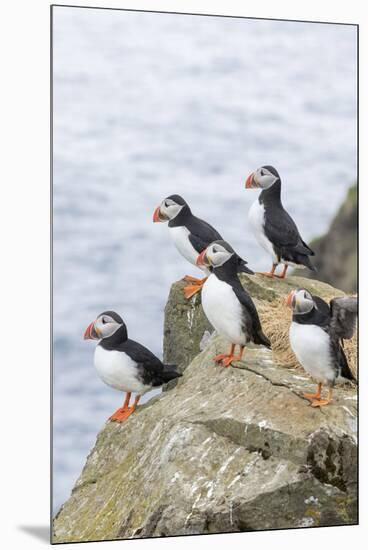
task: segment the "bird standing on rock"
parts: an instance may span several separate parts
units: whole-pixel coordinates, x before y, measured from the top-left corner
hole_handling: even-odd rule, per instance
[[[126,392],[126,397],[123,406],[116,411],[109,419],[113,421],[121,422],[127,419],[136,409],[141,395],[174,379],[181,376],[172,365],[165,365],[150,351],[140,344],[128,338],[127,328],[122,318],[113,311],[104,311],[87,328],[84,335],[84,339],[101,340],[95,349],[94,364],[98,374],[104,383],[120,391]],[[133,405],[129,406],[130,399],[132,391],[137,393]]]
[[[292,321],[289,332],[289,338],[291,347],[301,365],[318,383],[316,394],[303,394],[306,398],[311,399],[313,408],[327,405],[331,402],[333,387],[337,378],[341,376],[349,380],[353,380],[343,348],[340,342],[343,339],[349,339],[353,337],[357,314],[357,299],[353,297],[344,297],[331,299],[329,306],[321,297],[311,295],[306,289],[297,289],[289,294],[286,300],[287,305],[293,309]],[[321,399],[321,393],[322,383],[329,387],[327,399]]]
[[[248,176],[245,184],[245,188],[261,188],[262,192],[250,208],[248,217],[257,241],[272,256],[272,267],[270,272],[259,273],[271,277],[285,278],[287,270],[289,265],[305,266],[311,270],[316,271],[309,258],[315,254],[302,239],[295,223],[283,206],[281,200],[281,179],[276,169],[271,166],[263,166]],[[279,263],[284,263],[283,272],[276,276],[275,271]]]
[[[209,224],[193,215],[188,204],[180,195],[171,195],[162,201],[161,205],[156,208],[153,215],[153,222],[164,222],[168,221],[169,231],[176,247],[183,257],[188,260],[191,264],[196,265],[196,261],[199,254],[212,242],[216,240],[222,240],[221,235]],[[211,271],[207,266],[199,265],[200,269],[207,275],[201,279],[186,275],[183,280],[191,284],[184,288],[184,295],[188,299],[201,290]],[[234,253],[236,259],[238,271],[253,274],[253,272],[246,266],[247,262]]]
[[[218,240],[209,245],[197,258],[197,264],[211,269],[212,271],[205,283],[202,290],[202,307],[208,319],[218,333],[231,343],[230,353],[217,355],[214,360],[227,368],[232,362],[241,360],[242,354],[246,343],[251,342],[271,348],[270,340],[263,333],[256,307],[251,297],[242,286],[238,276],[238,258],[232,247],[226,241]],[[236,345],[240,346],[239,355],[234,355]]]

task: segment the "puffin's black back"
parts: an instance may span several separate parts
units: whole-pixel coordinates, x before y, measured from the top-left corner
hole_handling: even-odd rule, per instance
[[[120,346],[119,351],[122,351],[126,353],[138,364],[138,368],[141,380],[146,384],[152,385],[154,387],[160,386],[165,383],[182,375],[175,370],[175,365],[165,365],[149,350],[139,343],[132,340],[128,340]]]
[[[212,242],[220,240],[222,241],[223,239],[219,232],[207,222],[193,215],[187,203],[179,195],[171,195],[170,198],[179,204],[184,204],[184,206],[177,216],[168,222],[169,227],[177,227],[184,226],[188,229],[189,233],[188,237],[190,242],[193,247],[199,254],[209,246]],[[252,274],[255,273],[246,266],[247,262],[235,253],[237,258],[238,268],[238,272]],[[183,202],[179,202],[180,199]]]
[[[221,235],[207,222],[193,215],[187,203],[184,200],[184,206],[175,218],[171,219],[169,222],[169,227],[174,227],[185,226],[190,233],[189,238],[192,245],[198,253],[202,252],[209,244],[216,240],[222,239]],[[175,195],[169,197],[174,199]]]
[[[230,259],[221,266],[213,268],[214,275],[231,286],[234,293],[242,306],[243,320],[244,329],[247,334],[249,334],[252,340],[256,344],[263,345],[271,350],[271,344],[267,336],[263,333],[260,321],[256,307],[250,295],[243,287],[237,274],[239,266],[238,262],[238,258],[235,253]]]
[[[294,221],[282,205],[281,196],[281,179],[276,169],[271,166],[264,166],[275,175],[278,179],[272,186],[267,189],[262,190],[259,196],[259,203],[263,205],[265,210],[265,218],[266,222],[264,228],[265,235],[272,244],[279,261],[283,260],[303,265],[316,272],[316,269],[310,261],[309,256],[313,256],[314,252],[310,248],[303,240]]]

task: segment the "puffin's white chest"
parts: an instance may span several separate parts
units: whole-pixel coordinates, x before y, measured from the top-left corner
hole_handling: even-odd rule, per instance
[[[196,265],[196,261],[199,254],[192,245],[189,239],[190,232],[187,228],[183,226],[177,227],[169,227],[169,233],[177,249],[184,258],[194,265]],[[206,268],[202,269],[201,265],[196,267],[201,267],[202,270],[207,272]]]
[[[99,345],[95,348],[94,361],[94,365],[99,376],[104,383],[118,390],[128,392],[136,392],[141,395],[152,388],[143,384],[137,377],[137,364],[126,353],[113,350],[106,350]]]
[[[335,374],[333,367],[330,346],[329,335],[316,325],[303,325],[292,321],[289,332],[290,345],[298,360],[305,370],[316,380],[323,383],[334,382]]]
[[[208,319],[218,333],[234,344],[245,345],[247,339],[242,326],[242,307],[230,285],[219,279],[213,274],[211,274],[202,288],[202,306]]]
[[[277,263],[277,258],[273,248],[272,244],[266,236],[264,231],[265,221],[265,212],[264,205],[260,204],[258,198],[252,205],[249,211],[248,215],[248,219],[252,228],[253,233],[255,236],[259,244],[271,255],[274,262]]]

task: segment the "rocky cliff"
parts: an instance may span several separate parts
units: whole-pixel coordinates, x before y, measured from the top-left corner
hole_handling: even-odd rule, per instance
[[[165,358],[180,365],[183,375],[177,384],[143,406],[123,424],[107,422],[100,432],[70,498],[54,519],[54,542],[98,540],[330,525],[353,524],[357,522],[357,443],[356,436],[357,394],[354,385],[338,385],[335,391],[333,404],[322,409],[311,408],[301,392],[314,390],[314,384],[290,357],[290,350],[284,350],[283,331],[289,320],[284,318],[281,300],[291,288],[305,287],[326,298],[342,294],[330,286],[310,280],[291,277],[285,281],[269,280],[259,276],[243,277],[242,281],[255,298],[265,324],[265,331],[278,349],[273,354],[266,349],[253,347],[245,350],[243,361],[226,369],[214,364],[212,357],[228,346],[219,336],[203,337],[210,328],[204,318],[199,295],[188,302],[182,298],[183,281],[173,285],[165,312]],[[356,351],[351,348],[351,358],[355,363]]]
[[[357,292],[357,228],[358,220],[357,185],[350,188],[344,201],[333,220],[327,233],[323,236],[314,240],[310,244],[316,255],[313,262],[317,268],[317,273],[308,273],[304,270],[296,270],[294,274],[301,274],[308,277],[316,277],[320,280],[331,284],[348,292]]]

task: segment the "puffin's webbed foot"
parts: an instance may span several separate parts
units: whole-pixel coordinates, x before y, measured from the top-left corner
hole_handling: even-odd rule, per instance
[[[222,360],[221,365],[226,368],[230,366],[230,365],[235,359],[236,358],[232,355],[228,355]]]
[[[228,358],[228,354],[220,354],[216,356],[212,359],[217,363],[223,362],[221,361],[226,358],[227,356]]]
[[[193,284],[184,287],[183,292],[186,299],[189,299],[197,293],[200,292],[203,286],[207,279],[207,277],[206,277],[202,279],[195,279],[194,277],[190,279],[193,279]],[[190,276],[186,276],[183,280],[189,280]]]
[[[109,418],[110,421],[121,422],[125,420],[134,412],[135,408],[131,407],[128,407],[124,408],[124,407],[117,409]]]
[[[196,284],[201,285],[206,281],[207,277],[200,279],[189,275],[185,275],[183,279],[187,282],[193,283]]]
[[[327,399],[320,399],[312,401],[311,406],[317,408],[315,407],[320,407],[325,406],[329,404],[331,400]]]
[[[275,276],[274,273],[270,272],[256,272],[257,275],[261,275],[266,276],[272,278]]]
[[[184,286],[183,292],[186,299],[189,299],[197,293],[201,291],[202,287],[203,286],[197,285],[189,285],[185,287]]]
[[[275,272],[277,265],[278,264],[273,264],[270,272],[256,272],[256,274],[266,276],[271,278],[275,276]]]
[[[321,396],[321,391],[322,385],[320,382],[317,387],[317,389],[316,393],[312,394],[313,393],[303,393],[303,397],[307,398],[308,399],[312,399],[312,400],[316,399],[320,400]]]
[[[234,356],[231,354],[218,354],[214,359],[215,362],[218,363],[222,363],[220,364],[224,367],[228,367],[234,359]]]
[[[332,400],[332,392],[333,392],[332,388],[329,388],[327,399],[317,399],[312,401],[311,406],[314,407],[320,407],[328,405]]]
[[[286,273],[288,268],[288,265],[286,264],[284,264],[284,267],[282,273],[279,275],[275,274],[274,276],[280,279],[284,279],[286,277]]]
[[[318,393],[313,394],[311,393],[305,393],[301,394],[307,399],[320,399],[320,395],[322,394]]]
[[[109,418],[110,421],[121,422],[125,421],[136,409],[141,396],[137,395],[134,402],[132,406],[129,407],[129,405],[130,397],[131,393],[127,393],[125,401],[123,407],[120,408],[115,411]]]
[[[229,367],[232,362],[240,361],[242,357],[244,346],[241,346],[239,354],[236,356],[234,355],[235,345],[232,345],[231,348],[230,352],[227,354],[220,354],[213,358],[216,363],[221,363],[223,367]]]

